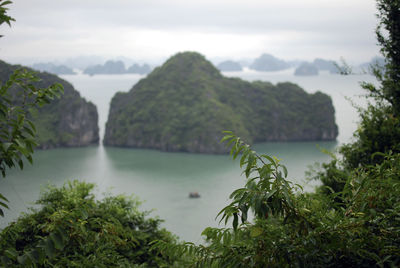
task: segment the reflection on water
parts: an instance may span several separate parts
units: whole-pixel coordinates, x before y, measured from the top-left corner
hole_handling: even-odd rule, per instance
[[[244,183],[238,161],[233,161],[228,155],[200,155],[185,153],[167,153],[151,150],[127,149],[98,146],[85,148],[59,149],[34,152],[34,166],[27,164],[23,171],[15,169],[10,171],[5,179],[0,180],[0,192],[10,200],[10,210],[6,211],[6,218],[0,218],[0,227],[4,227],[9,222],[17,217],[21,211],[25,211],[38,196],[41,188],[48,183],[62,185],[65,181],[76,179],[96,183],[98,194],[108,190],[114,193],[134,194],[144,201],[142,207],[147,210],[156,209],[152,214],[164,219],[164,226],[185,240],[196,242],[200,240],[200,233],[206,226],[216,226],[215,215],[227,204],[229,194]],[[354,108],[345,100],[344,96],[352,96],[362,93],[357,82],[369,77],[345,77],[329,75],[314,77],[294,77],[286,73],[271,74],[250,72],[239,74],[249,80],[290,81],[297,82],[309,92],[320,90],[331,95],[333,99],[340,134],[338,139],[339,143],[348,142],[356,126],[357,115]],[[320,152],[318,146],[332,151],[337,146],[337,142],[292,142],[290,143],[265,143],[254,145],[256,151],[279,157],[288,168],[290,180],[305,185],[304,173],[309,165],[317,161],[321,162],[329,160],[329,156]],[[97,105],[99,112],[99,122],[102,134],[107,115],[109,102],[116,91],[128,91],[141,77],[136,75],[110,76],[90,76],[78,75],[63,77],[73,83],[83,96]],[[188,199],[188,193],[198,191],[202,196],[198,199]],[[307,191],[313,189],[317,182],[311,181],[306,186]]]
[[[0,182],[1,192],[9,198],[11,207],[2,226],[7,222],[16,217],[21,210],[25,210],[27,205],[37,199],[40,187],[49,183],[60,185],[66,181],[75,179],[94,182],[98,185],[97,192],[101,193],[108,190],[114,193],[134,194],[144,201],[143,208],[149,210],[156,208],[152,215],[157,215],[166,220],[164,226],[186,240],[199,241],[201,231],[208,226],[217,226],[214,218],[220,209],[227,204],[229,194],[235,189],[243,185],[244,181],[237,161],[233,161],[228,155],[204,155],[184,153],[168,153],[151,150],[104,147],[95,147],[41,151],[36,152],[34,166],[27,165],[23,171],[11,170],[6,179]],[[329,157],[324,155],[318,150],[317,143],[309,142],[295,143],[268,143],[258,144],[254,147],[258,152],[278,156],[288,168],[290,178],[303,185],[304,172],[308,166],[316,160],[325,160]],[[201,195],[201,199],[188,199],[188,193],[197,190]],[[335,148],[335,142],[323,142],[318,145],[327,149]]]

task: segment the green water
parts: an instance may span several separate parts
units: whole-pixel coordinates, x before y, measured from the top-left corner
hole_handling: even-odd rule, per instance
[[[200,233],[206,226],[217,226],[214,218],[219,210],[227,203],[229,194],[236,188],[242,185],[244,181],[237,163],[227,156],[223,155],[201,155],[181,153],[166,153],[150,150],[139,150],[115,148],[91,147],[74,149],[58,149],[47,151],[38,151],[35,155],[35,161],[33,166],[27,166],[23,171],[12,170],[5,180],[1,181],[1,191],[9,198],[11,211],[7,211],[6,221],[18,216],[19,211],[24,210],[34,200],[38,197],[40,187],[49,183],[61,185],[67,180],[77,179],[97,183],[99,193],[106,192],[132,194],[145,201],[142,207],[149,210],[155,208],[153,215],[157,215],[166,220],[164,226],[186,240],[199,241]],[[312,159],[326,160],[327,156],[321,154],[315,143],[269,143],[256,145],[256,150],[274,155],[279,155],[285,165],[289,166],[289,175],[293,181],[305,184],[303,180],[303,174],[307,165],[313,164]],[[188,199],[188,193],[192,191],[198,191],[201,195],[201,199]],[[335,142],[319,144],[328,149],[334,149]],[[317,183],[311,182],[308,189]]]
[[[22,171],[16,169],[10,171],[6,178],[0,181],[0,192],[10,200],[10,210],[6,210],[6,218],[0,218],[0,227],[4,227],[9,222],[17,217],[21,211],[26,211],[38,196],[41,188],[48,183],[62,185],[65,181],[75,179],[95,182],[98,186],[97,190],[99,194],[107,191],[137,196],[144,201],[142,208],[148,210],[155,209],[151,214],[165,220],[163,225],[182,239],[197,242],[201,241],[200,234],[206,226],[217,226],[216,216],[219,210],[227,204],[229,194],[244,183],[238,163],[225,155],[200,155],[184,153],[167,153],[151,150],[125,149],[99,146],[86,148],[60,149],[34,152],[34,165],[29,165]],[[369,79],[369,77],[354,77],[346,78],[331,75],[309,78],[298,78],[285,73],[278,73],[273,76],[262,73],[240,73],[245,78],[251,80],[287,81],[291,79],[312,92],[318,89],[332,95],[336,111],[340,134],[338,139],[339,143],[348,141],[356,126],[357,115],[354,108],[345,100],[345,96],[353,96],[360,93],[358,81]],[[320,152],[318,146],[333,151],[338,142],[294,142],[292,143],[270,143],[258,144],[254,146],[257,151],[277,156],[288,167],[290,179],[305,186],[305,190],[311,190],[319,183],[314,181],[308,182],[304,181],[304,172],[315,162],[327,161],[330,157]],[[116,91],[127,91],[141,77],[133,75],[91,77],[82,75],[63,77],[73,83],[83,96],[97,105],[99,110],[99,125],[103,134],[107,115],[109,102]],[[188,193],[196,190],[202,196],[198,199],[188,199]]]

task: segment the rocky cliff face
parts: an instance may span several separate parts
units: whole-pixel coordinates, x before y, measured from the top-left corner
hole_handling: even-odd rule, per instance
[[[140,81],[128,93],[117,93],[112,100],[104,140],[104,145],[130,147],[159,149],[165,151],[181,151],[203,153],[224,153],[228,149],[219,142],[223,135],[222,130],[232,130],[248,142],[283,141],[335,140],[338,132],[334,116],[334,109],[330,97],[322,93],[309,94],[293,83],[282,83],[275,86],[266,82],[248,82],[235,78],[226,78],[209,62],[202,55],[192,52],[177,54]]]
[[[61,83],[64,87],[64,93],[60,99],[54,99],[51,103],[39,108],[33,116],[33,120],[37,130],[38,147],[44,149],[60,147],[73,147],[86,146],[99,143],[98,113],[95,105],[82,98],[79,93],[75,90],[71,84],[55,75],[43,72],[36,73],[41,80],[36,86],[46,87],[54,83]],[[11,65],[0,60],[0,77],[1,81],[6,81],[11,73],[16,69],[23,66]],[[16,87],[11,90],[18,90]]]

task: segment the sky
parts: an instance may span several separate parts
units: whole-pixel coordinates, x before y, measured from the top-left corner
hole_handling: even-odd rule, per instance
[[[337,60],[342,57],[350,63],[360,63],[368,61],[379,53],[374,33],[377,22],[375,0],[111,0],[14,0],[10,7],[9,13],[15,20],[11,28],[3,24],[0,28],[0,34],[4,35],[0,40],[0,59],[15,63],[28,63],[48,61],[61,61],[81,56],[97,56],[106,59],[125,57],[141,62],[158,63],[178,52],[187,51],[196,51],[215,61],[227,59],[238,60],[255,58],[266,52],[286,60],[312,60],[316,57]]]

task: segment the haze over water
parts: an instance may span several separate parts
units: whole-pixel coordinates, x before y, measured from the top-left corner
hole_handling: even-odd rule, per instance
[[[22,171],[16,169],[10,171],[6,179],[0,181],[1,192],[10,200],[10,210],[6,211],[6,218],[2,219],[0,227],[4,227],[10,220],[14,219],[38,197],[40,188],[49,182],[60,185],[69,180],[77,179],[97,183],[99,193],[109,190],[113,193],[133,194],[145,201],[141,209],[156,209],[151,215],[156,215],[165,220],[164,227],[178,235],[182,239],[189,241],[200,242],[200,232],[207,226],[216,226],[215,216],[228,202],[228,197],[231,192],[244,184],[244,178],[240,176],[239,164],[226,155],[205,155],[182,153],[168,153],[151,150],[125,149],[99,146],[99,147],[60,149],[34,152],[34,166],[29,165]],[[314,77],[297,77],[292,75],[293,70],[269,73],[250,71],[223,74],[240,77],[247,80],[265,80],[273,83],[289,81],[297,83],[308,92],[323,91],[331,96],[336,110],[336,121],[339,127],[338,142],[312,142],[266,143],[254,145],[256,151],[270,154],[282,159],[282,163],[288,167],[289,176],[292,180],[305,186],[305,190],[312,190],[316,182],[304,182],[304,173],[310,164],[329,160],[328,156],[320,152],[317,145],[332,151],[338,144],[350,141],[353,132],[357,126],[357,113],[345,97],[351,97],[354,102],[362,105],[364,101],[354,97],[363,93],[358,83],[362,81],[373,81],[372,76],[364,75],[341,76],[324,73]],[[92,77],[85,75],[61,76],[73,84],[82,96],[96,104],[99,114],[99,124],[102,138],[111,98],[118,91],[127,91],[143,76],[135,75],[98,75]],[[192,191],[199,191],[201,199],[188,199],[188,193]]]

